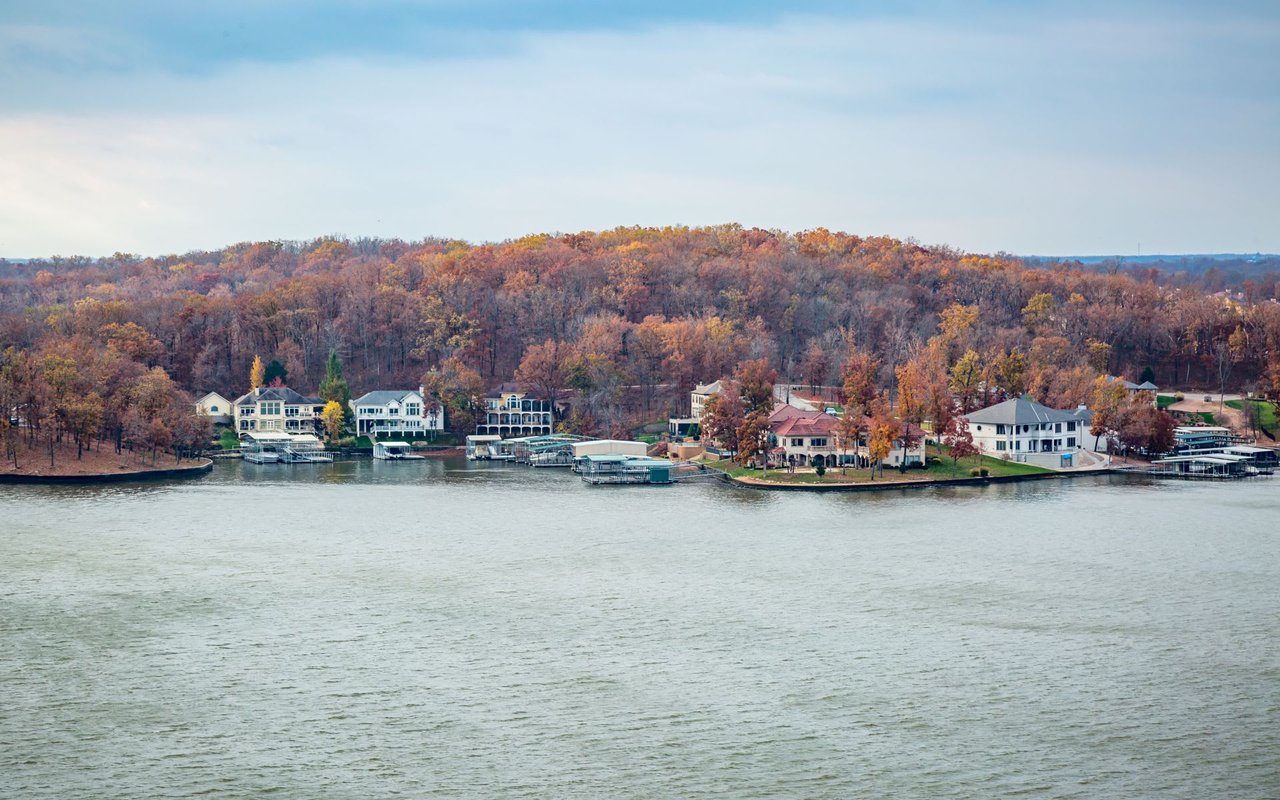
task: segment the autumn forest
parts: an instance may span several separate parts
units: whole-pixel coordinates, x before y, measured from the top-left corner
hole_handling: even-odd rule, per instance
[[[792,234],[729,225],[703,228],[623,228],[595,233],[533,236],[496,244],[325,239],[302,243],[262,242],[164,257],[62,258],[0,265],[0,403],[19,412],[6,416],[6,442],[22,435],[130,443],[155,450],[196,445],[209,432],[188,420],[191,398],[213,390],[233,399],[247,390],[254,357],[277,362],[282,381],[308,395],[316,392],[335,353],[353,391],[424,385],[448,410],[449,427],[466,433],[485,389],[512,379],[543,396],[568,397],[567,428],[609,434],[687,410],[688,390],[762,360],[783,380],[813,386],[846,384],[851,358],[870,370],[869,386],[898,408],[911,405],[914,388],[941,379],[964,410],[1025,391],[1055,408],[1095,402],[1099,375],[1151,378],[1162,387],[1224,387],[1280,397],[1280,315],[1275,279],[1219,291],[1154,270],[1128,273],[973,255],[896,240],[815,230]]]

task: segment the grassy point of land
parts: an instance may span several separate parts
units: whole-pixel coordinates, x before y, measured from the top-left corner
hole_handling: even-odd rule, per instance
[[[746,468],[728,460],[719,461],[709,460],[705,462],[708,467],[718,470],[732,477],[744,478],[782,485],[797,484],[819,484],[836,485],[909,482],[913,483],[976,477],[970,474],[972,470],[986,468],[989,477],[1003,477],[1051,473],[1051,470],[1033,465],[983,456],[953,462],[948,456],[938,459],[931,459],[927,470],[909,469],[901,473],[895,468],[888,468],[873,481],[869,470],[849,468],[843,475],[839,467],[829,468],[821,478],[811,468],[789,473],[784,469],[770,469],[764,478],[759,468]]]

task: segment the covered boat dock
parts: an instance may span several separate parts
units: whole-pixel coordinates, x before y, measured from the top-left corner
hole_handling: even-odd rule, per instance
[[[1150,473],[1193,479],[1228,479],[1241,478],[1259,474],[1258,470],[1249,464],[1249,456],[1220,452],[1194,455],[1186,455],[1167,457],[1153,462],[1158,468]]]

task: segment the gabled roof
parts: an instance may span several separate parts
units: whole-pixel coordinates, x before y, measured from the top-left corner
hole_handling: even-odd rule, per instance
[[[400,402],[412,395],[421,398],[421,395],[415,390],[376,390],[367,393],[352,401],[354,404],[363,404],[384,405],[391,402]]]
[[[693,390],[694,394],[709,395],[723,391],[722,383],[720,379],[708,384],[697,384]]]
[[[253,405],[261,401],[281,401],[287,404],[319,404],[323,402],[319,397],[307,397],[287,387],[271,387],[255,390],[239,398],[234,402],[238,406],[244,406]]]
[[[504,382],[489,391],[487,397],[493,397],[508,393],[524,394],[525,390],[518,384],[513,382]]]
[[[1092,413],[1086,409],[1059,410],[1050,408],[1034,400],[1028,394],[964,415],[972,423],[1025,425],[1085,420],[1092,418]]]
[[[210,391],[195,401],[196,403],[200,403],[210,398],[216,398],[225,402],[226,402],[226,398],[214,391]]]
[[[1157,391],[1158,387],[1150,381],[1145,381],[1140,384],[1132,382],[1128,380],[1114,376],[1106,376],[1107,383],[1119,382],[1123,384],[1128,391]]]

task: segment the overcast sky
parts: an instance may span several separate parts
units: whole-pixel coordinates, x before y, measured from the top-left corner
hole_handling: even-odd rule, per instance
[[[305,239],[326,235],[499,240],[531,233],[646,225],[738,223],[793,231],[822,226],[865,235],[884,234],[980,252],[1075,254],[1280,251],[1280,3],[969,2],[871,3],[852,2],[449,0],[172,0],[107,3],[85,0],[0,1],[0,257],[172,253],[262,239]]]

